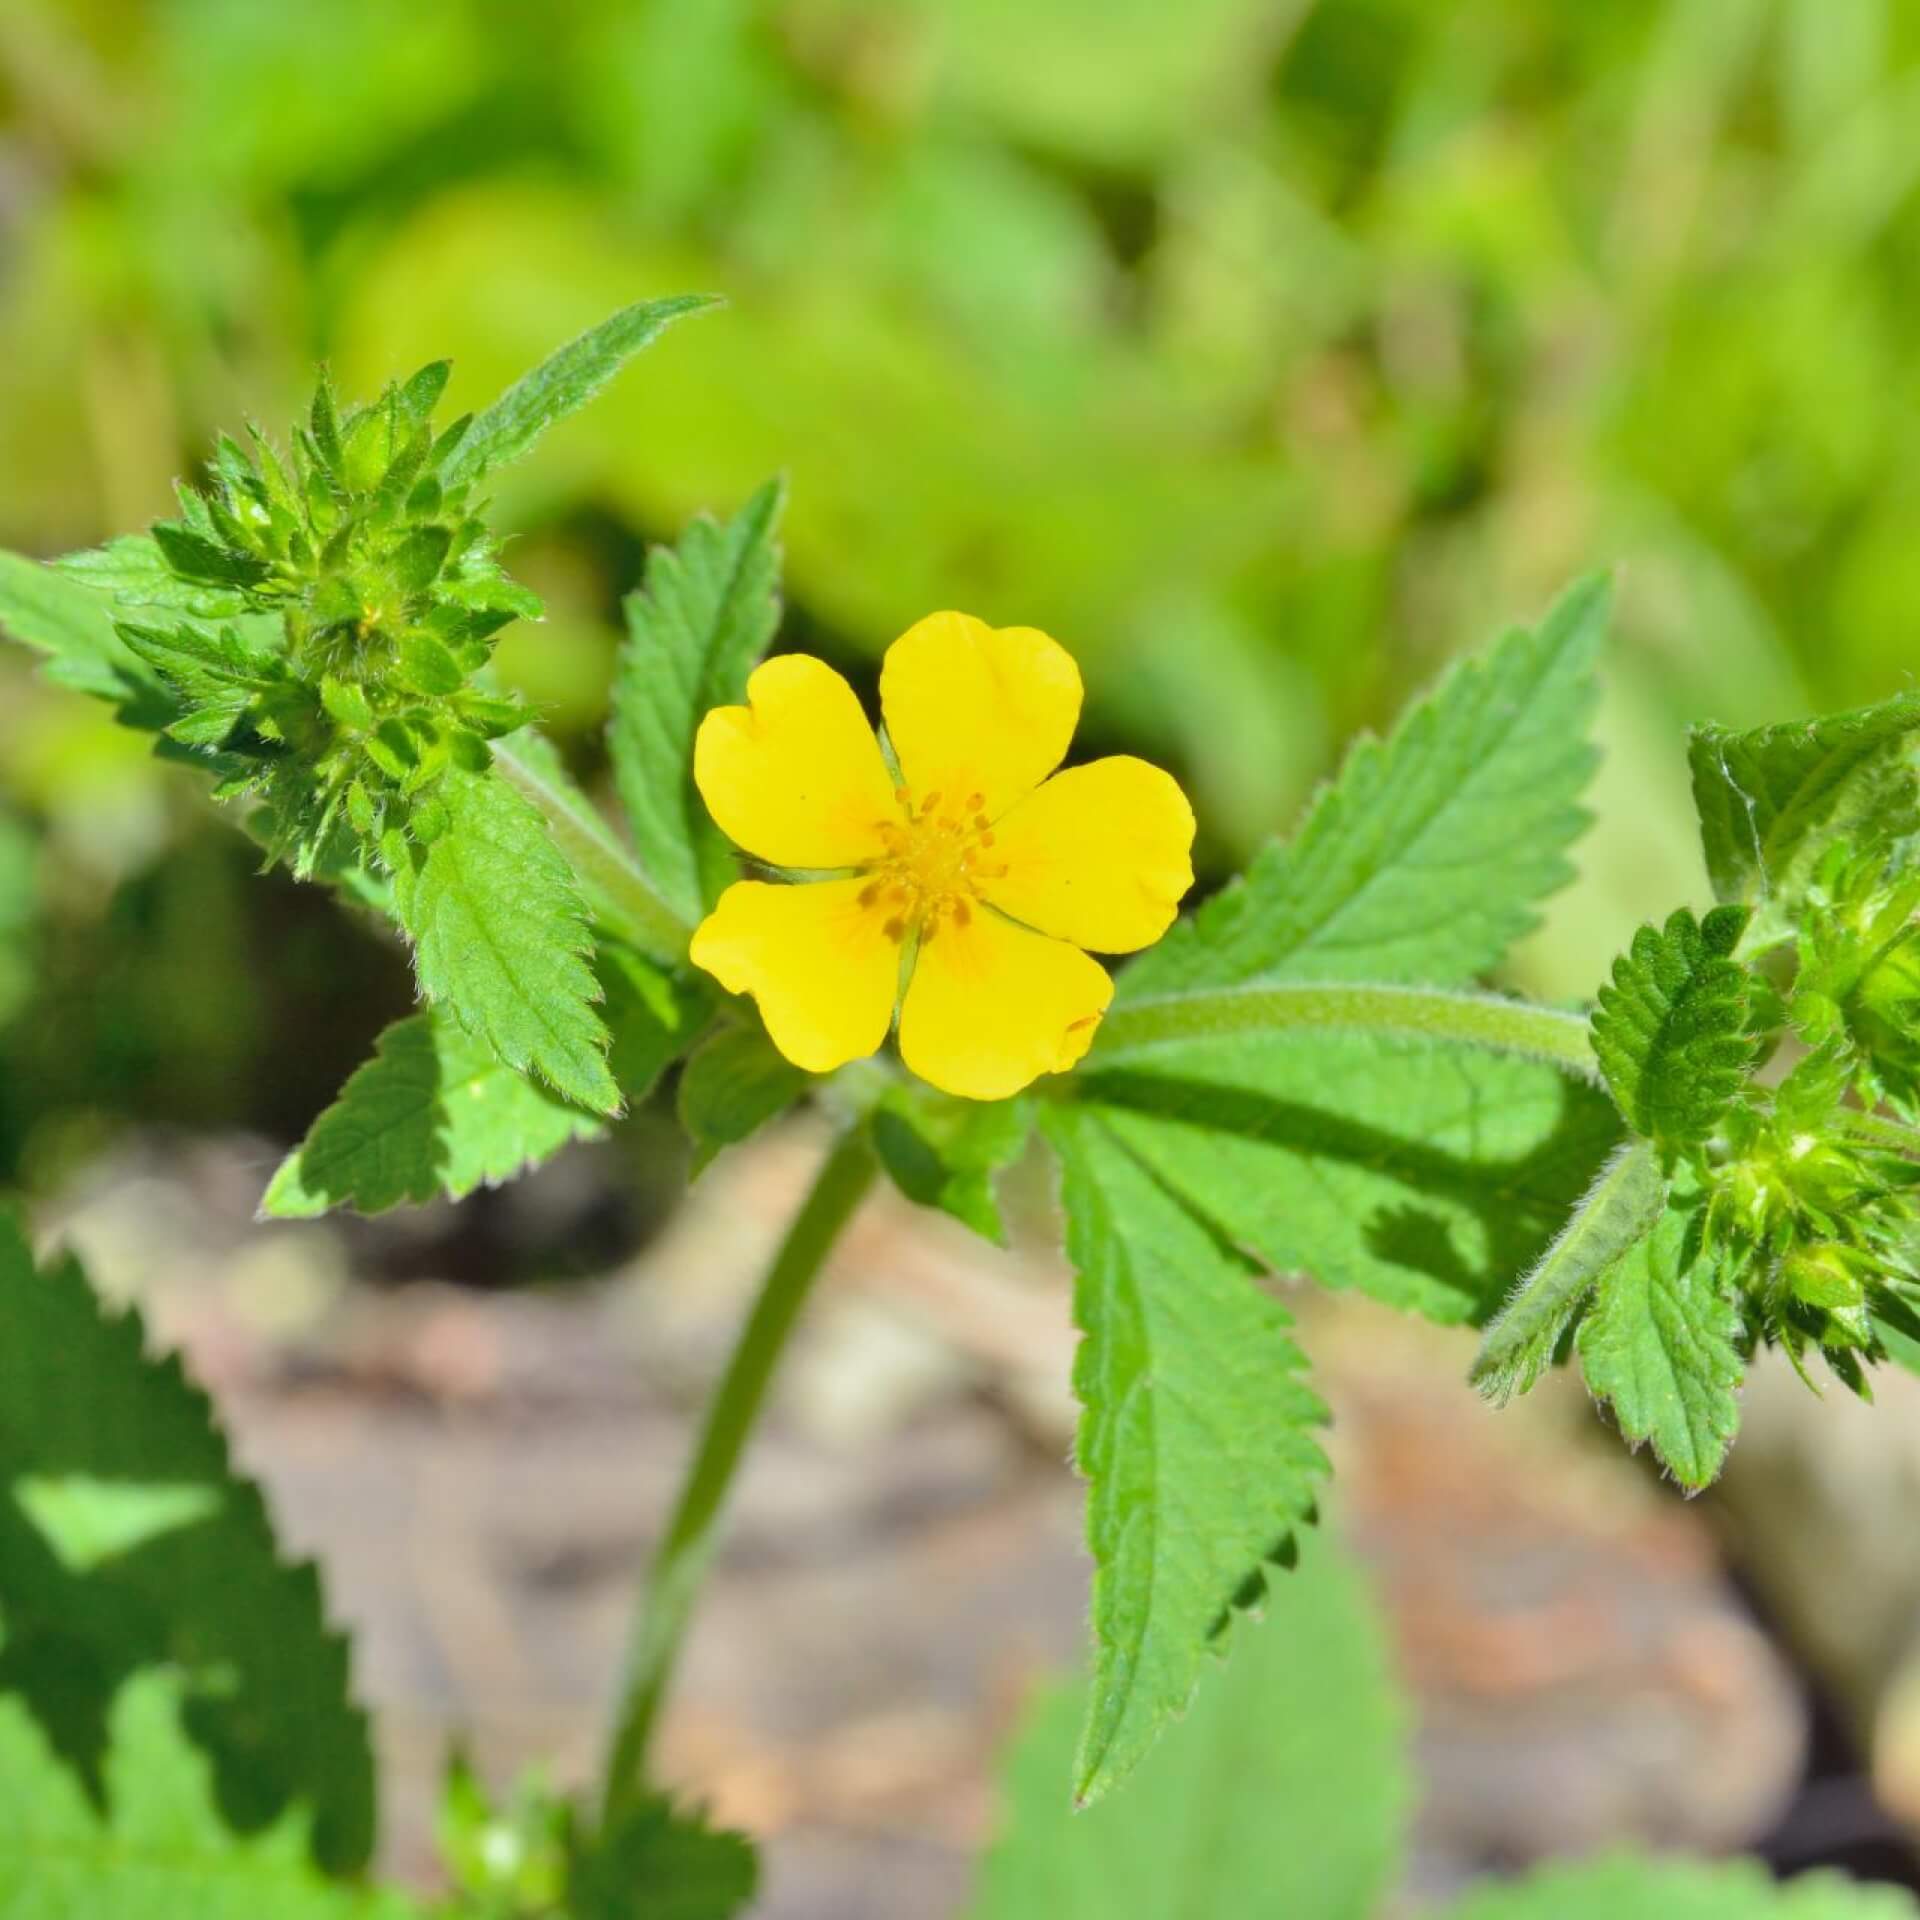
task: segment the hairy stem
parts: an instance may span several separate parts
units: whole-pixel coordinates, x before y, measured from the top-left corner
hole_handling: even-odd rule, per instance
[[[1469,1379],[1499,1406],[1528,1391],[1551,1363],[1557,1344],[1605,1273],[1657,1224],[1666,1205],[1667,1187],[1653,1146],[1644,1140],[1631,1140],[1615,1151],[1537,1265],[1522,1279],[1487,1325]]]
[[[649,1744],[716,1543],[718,1524],[745,1446],[761,1411],[771,1379],[803,1303],[833,1246],[874,1180],[878,1165],[863,1127],[852,1127],[839,1138],[775,1256],[706,1416],[667,1534],[645,1575],[604,1786],[604,1810],[613,1817],[644,1789]]]
[[[1877,1114],[1844,1110],[1839,1117],[1840,1126],[1851,1138],[1909,1159],[1920,1160],[1920,1128]]]
[[[1203,990],[1133,1002],[1107,1015],[1089,1057],[1089,1067],[1104,1066],[1169,1045],[1206,1039],[1261,1036],[1315,1030],[1362,1032],[1468,1045],[1540,1060],[1587,1079],[1599,1078],[1584,1016],[1488,994],[1417,986],[1283,984]]]
[[[554,839],[575,870],[598,920],[612,933],[654,958],[673,963],[685,957],[689,931],[605,821],[544,775],[537,766],[502,741],[493,750],[494,767],[543,813]]]

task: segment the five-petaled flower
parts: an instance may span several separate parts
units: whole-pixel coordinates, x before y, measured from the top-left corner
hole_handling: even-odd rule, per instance
[[[942,612],[921,620],[888,649],[881,676],[881,703],[898,784],[848,682],[819,659],[775,656],[750,676],[747,705],[710,711],[695,742],[695,780],[717,824],[750,856],[793,875],[789,885],[747,879],[729,887],[693,937],[692,959],[733,992],[754,995],[773,1043],[798,1067],[824,1073],[880,1048],[899,1008],[899,1045],[907,1067],[938,1088],[973,1099],[1002,1099],[1083,1057],[1114,992],[1110,976],[1084,949],[1117,954],[1149,946],[1167,930],[1190,883],[1194,815],[1175,780],[1140,759],[1119,755],[1058,772],[1078,721],[1083,689],[1075,661],[1046,634]]]

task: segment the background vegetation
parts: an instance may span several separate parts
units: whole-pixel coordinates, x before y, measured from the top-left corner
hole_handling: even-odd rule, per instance
[[[726,293],[730,310],[674,337],[505,489],[516,565],[555,611],[509,639],[503,664],[592,768],[621,592],[634,584],[642,542],[788,468],[789,639],[856,666],[930,605],[1046,624],[1089,663],[1094,747],[1122,740],[1177,767],[1197,796],[1216,874],[1291,812],[1354,728],[1383,720],[1440,660],[1586,565],[1614,562],[1623,586],[1602,813],[1579,896],[1522,963],[1535,989],[1575,994],[1641,915],[1700,888],[1672,742],[1676,720],[1750,722],[1879,696],[1901,683],[1920,604],[1917,324],[1920,248],[1920,17],[1885,0],[1622,0],[1601,10],[1400,0],[614,0],[424,0],[400,13],[376,0],[13,0],[0,14],[0,543],[51,554],[153,516],[222,424],[287,417],[318,354],[349,393],[450,350],[458,408],[625,299],[701,286]],[[296,1132],[407,994],[397,961],[286,884],[253,885],[250,852],[110,721],[5,660],[0,700],[0,1176],[41,1186],[129,1113]]]

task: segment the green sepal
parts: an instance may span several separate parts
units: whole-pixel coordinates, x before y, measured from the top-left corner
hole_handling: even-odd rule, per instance
[[[813,1078],[786,1060],[758,1027],[728,1027],[712,1035],[693,1052],[680,1079],[676,1111],[693,1145],[692,1172],[697,1176],[724,1148],[742,1142],[802,1098]]]
[[[871,1111],[872,1138],[881,1163],[901,1193],[918,1204],[942,1210],[995,1245],[1005,1245],[1008,1239],[995,1188],[995,1176],[1020,1157],[1033,1133],[1033,1103],[1026,1098],[987,1103],[956,1099],[917,1084],[891,1087]]]

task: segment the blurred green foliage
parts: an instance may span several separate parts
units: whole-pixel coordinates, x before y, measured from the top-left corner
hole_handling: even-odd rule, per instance
[[[287,416],[320,354],[349,393],[448,352],[461,407],[623,301],[691,289],[724,292],[731,307],[687,326],[506,486],[514,565],[555,611],[506,637],[501,665],[562,731],[587,740],[603,709],[617,598],[637,577],[639,545],[787,470],[793,623],[811,648],[856,663],[935,605],[1048,626],[1083,657],[1094,692],[1089,748],[1124,742],[1177,767],[1198,799],[1215,873],[1286,818],[1338,749],[1491,620],[1536,612],[1552,582],[1600,563],[1621,570],[1623,640],[1611,667],[1610,756],[1581,892],[1522,962],[1533,986],[1572,994],[1650,908],[1702,890],[1673,730],[1696,716],[1745,725],[1891,692],[1920,622],[1920,12],[1891,0],[1635,0],[1559,9],[1511,0],[707,0],[303,0],[8,0],[0,9],[0,544],[53,552],[151,517],[218,427]],[[64,855],[55,920],[96,916],[202,817],[99,718],[23,680],[0,662],[0,787]],[[250,989],[215,969],[179,993],[242,1011]]]

